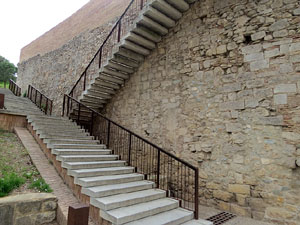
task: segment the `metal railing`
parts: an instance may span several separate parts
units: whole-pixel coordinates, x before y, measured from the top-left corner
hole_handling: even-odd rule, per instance
[[[80,95],[82,91],[85,91],[88,83],[95,78],[95,75],[99,72],[99,68],[101,68],[102,63],[107,61],[112,55],[113,49],[114,46],[119,43],[123,36],[127,34],[132,23],[138,16],[140,11],[143,9],[148,0],[131,0],[131,1],[126,9],[114,26],[94,56],[81,75],[69,93],[70,96],[76,98]]]
[[[51,115],[52,114],[53,100],[49,99],[48,97],[43,94],[38,90],[32,86],[30,85],[28,85],[28,90],[27,97],[36,105],[47,115]]]
[[[119,155],[120,159],[126,161],[128,165],[135,167],[137,173],[145,174],[144,175],[146,179],[155,182],[157,188],[166,190],[168,196],[179,200],[181,207],[194,211],[195,218],[198,219],[198,190],[199,186],[198,175],[198,168],[168,152],[138,135],[120,125],[81,103],[69,95],[64,95],[62,116],[66,116],[74,120],[79,125],[86,129],[92,135],[108,148],[112,149],[114,154]]]
[[[9,88],[13,93],[13,94],[17,96],[21,96],[21,89],[14,81],[10,79],[9,82]]]

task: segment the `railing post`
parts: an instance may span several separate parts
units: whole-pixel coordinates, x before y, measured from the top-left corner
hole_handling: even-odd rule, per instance
[[[99,53],[99,68],[101,68],[102,52],[102,46]]]
[[[143,0],[141,0],[141,8],[140,8],[142,11],[143,7]]]
[[[48,113],[48,98],[46,98],[45,114],[47,115]]]
[[[121,34],[121,20],[119,21],[118,30],[118,42],[120,42]]]
[[[196,220],[199,219],[199,196],[198,198],[199,192],[199,170],[197,167],[195,170],[195,215],[194,215]]]
[[[4,107],[5,95],[4,94],[0,94],[0,109],[4,109]]]
[[[35,95],[35,102],[34,102],[36,105],[37,95],[37,90],[36,88]]]
[[[110,140],[110,133],[111,123],[112,122],[108,121],[107,135],[107,139],[106,144],[107,142],[107,148],[109,148]]]
[[[71,97],[67,96],[67,112],[66,116],[69,116],[69,108],[70,102],[70,98]]]
[[[80,121],[80,107],[81,109],[80,104],[78,104],[78,113],[77,117],[78,115],[77,121],[78,119],[78,125]]]
[[[64,117],[65,105],[65,99],[66,95],[64,95],[63,100],[63,104],[62,113],[62,117]]]
[[[94,113],[92,110],[91,121],[90,133],[91,137],[93,134],[93,130],[94,120],[93,122],[94,118]]]
[[[84,80],[83,91],[85,91],[86,87],[86,70],[84,73]]]
[[[157,188],[159,188],[160,182],[160,151],[158,148],[158,152],[157,165],[157,179],[156,184],[157,182]]]
[[[129,142],[128,157],[128,166],[130,166],[131,162],[131,147],[132,135],[130,132],[129,137]]]

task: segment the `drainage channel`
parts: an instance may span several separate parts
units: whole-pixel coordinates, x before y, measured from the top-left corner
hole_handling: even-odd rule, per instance
[[[235,215],[230,213],[224,212],[222,212],[218,214],[208,218],[209,219],[205,219],[214,223],[212,224],[214,225],[220,225],[234,218],[235,217],[237,216]]]

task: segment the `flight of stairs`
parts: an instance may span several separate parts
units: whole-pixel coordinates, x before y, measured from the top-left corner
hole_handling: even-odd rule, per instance
[[[88,85],[85,91],[82,92],[78,99],[82,103],[96,110],[102,109],[109,99],[111,99],[116,92],[135,71],[144,60],[146,56],[150,54],[152,50],[156,48],[156,43],[160,42],[163,36],[167,34],[169,29],[175,26],[177,22],[190,7],[190,4],[194,3],[197,0],[148,0],[146,4],[135,21],[132,24],[127,35],[124,36],[117,45],[112,47],[112,57],[103,62],[98,74],[96,76]]]
[[[119,160],[119,156],[112,154],[111,150],[106,148],[106,146],[101,144],[72,121],[64,117],[59,117],[40,115],[28,115],[27,120],[41,140],[45,143],[57,160],[62,162],[62,167],[67,169],[67,173],[74,178],[74,183],[82,187],[81,192],[90,197],[90,204],[100,209],[100,216],[113,224],[143,225],[178,224],[184,224],[189,225],[196,224],[200,225],[211,224],[201,220],[197,221],[193,220],[193,212],[180,208],[177,200],[166,197],[166,192],[155,188],[155,184],[150,181],[144,180],[144,175],[135,173],[135,168],[126,165],[125,161]]]

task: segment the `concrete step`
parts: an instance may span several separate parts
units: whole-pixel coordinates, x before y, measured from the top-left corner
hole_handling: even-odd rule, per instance
[[[143,62],[144,60],[144,56],[143,56],[132,51],[121,47],[120,46],[116,46],[114,47],[113,48],[113,54],[115,55],[119,55],[123,57],[127,58],[131,60],[133,60],[137,62]]]
[[[36,130],[37,134],[51,134],[55,133],[58,134],[72,134],[85,133],[85,129],[80,129],[64,128],[47,127],[44,128],[40,129],[38,129]]]
[[[129,78],[129,74],[127,73],[119,72],[115,70],[109,68],[108,64],[109,65],[108,63],[106,67],[102,67],[99,71],[99,73],[102,73],[107,74],[111,76],[117,77],[117,78],[125,80]]]
[[[183,0],[166,0],[166,2],[170,4],[172,6],[177,9],[181,12],[184,12],[188,10],[189,8],[189,4]]]
[[[92,81],[91,84],[94,84],[99,86],[103,86],[109,88],[115,89],[116,90],[120,88],[120,86],[118,84],[106,81],[100,80],[96,80],[96,79]]]
[[[55,120],[69,120],[68,118],[64,117],[49,116],[45,115],[28,115],[27,118],[30,122],[35,120],[36,119]]]
[[[114,209],[118,208],[132,205],[150,201],[166,197],[166,192],[162,190],[158,189],[148,189],[146,190],[138,191],[134,192],[116,195],[100,198],[91,198],[91,205],[93,205],[105,211]]]
[[[100,93],[115,94],[116,92],[116,91],[110,88],[105,87],[92,84],[90,84],[88,88],[88,91],[90,91],[94,93],[97,92],[95,93]]]
[[[177,208],[161,213],[148,217],[134,221],[127,223],[123,224],[130,225],[142,225],[140,224],[147,225],[154,225],[152,224],[159,225],[178,225],[190,220],[193,219],[193,212],[181,208]]]
[[[106,146],[101,144],[96,145],[90,144],[55,144],[54,143],[53,148],[58,149],[96,149],[101,150],[106,148]]]
[[[134,61],[124,57],[118,55],[114,55],[112,59],[109,60],[109,62],[113,62],[125,65],[132,68],[138,68],[139,64],[138,62]]]
[[[118,158],[118,156],[116,155],[60,155],[56,156],[56,158],[58,161],[67,162],[89,162],[104,161],[108,161],[117,160]]]
[[[141,36],[142,36],[147,39],[156,43],[160,42],[161,40],[161,36],[150,29],[146,27],[136,24],[132,30],[132,32],[133,32]]]
[[[143,14],[146,16],[150,18],[158,23],[163,26],[167,28],[171,28],[175,26],[175,21],[170,18],[156,9],[149,5],[143,10],[145,10],[147,11]]]
[[[122,85],[123,83],[124,85],[124,79],[117,78],[114,76],[108,75],[104,73],[100,73],[98,77],[97,76],[96,80],[103,80],[111,82]]]
[[[89,94],[88,95],[86,94],[79,98],[80,99],[85,99],[87,101],[94,101],[101,104],[102,102],[103,104],[106,103],[106,99],[104,99],[100,97]],[[88,110],[81,109],[80,111],[80,115],[90,115],[91,113],[91,111],[86,111]],[[74,111],[74,114],[77,115],[78,115],[78,110]]]
[[[51,150],[52,154],[59,155],[109,155],[113,152],[112,151],[108,149],[98,150],[80,149],[53,149]]]
[[[88,136],[88,134],[86,133],[80,133],[78,134],[71,135],[67,134],[41,134],[39,137],[43,139],[72,139],[70,138],[85,140],[92,140],[95,138],[92,136]]]
[[[128,193],[143,190],[150,189],[154,187],[155,183],[150,181],[144,180],[141,181],[133,182],[119,184],[107,185],[91,187],[86,188],[82,188],[82,193],[94,198],[98,197],[102,197],[115,195],[117,194]]]
[[[168,29],[150,18],[146,16],[141,16],[141,18],[139,22],[138,21],[138,25],[140,25],[144,26],[153,31],[157,33],[162,36],[166,35],[168,33]]]
[[[104,105],[99,103],[85,102],[87,101],[81,100],[81,103],[90,108],[95,109],[103,108]],[[74,119],[77,119],[75,116]]]
[[[68,175],[70,175],[77,178],[85,177],[100,176],[114,175],[121,174],[126,174],[133,173],[134,171],[134,167],[128,167],[130,166],[123,167],[119,166],[121,167],[110,167],[104,168],[86,169],[72,170],[68,170]]]
[[[44,143],[51,144],[98,144],[100,143],[99,140],[88,140],[72,139],[44,139]]]
[[[125,36],[124,39],[136,44],[144,47],[150,50],[155,49],[156,45],[155,43],[147,39],[142,36],[139,35],[132,32],[131,32]]]
[[[107,65],[107,67],[111,68],[118,71],[125,73],[130,74],[134,73],[135,69],[134,71],[133,67],[131,67],[125,66],[116,62],[110,61],[109,61]]]
[[[120,43],[122,43],[122,47],[137,53],[142,55],[144,56],[148,56],[150,54],[150,50],[148,50],[148,49],[141,46],[135,43],[128,40],[124,40]]]
[[[89,162],[85,161],[77,162],[63,162],[61,167],[72,170],[81,169],[94,169],[112,167],[121,167],[125,166],[126,162],[124,161],[119,160],[117,161],[105,161]]]
[[[96,96],[103,99],[108,99],[112,98],[111,94],[103,92],[95,91],[91,90],[87,90],[83,92],[81,96],[85,96],[85,95],[89,96],[90,95],[92,96]]]
[[[158,0],[156,1],[152,1],[154,2],[150,3],[151,6],[156,9],[163,13],[169,17],[174,20],[178,20],[182,17],[182,13],[178,10],[169,4],[164,0]]]
[[[132,182],[136,181],[140,181],[144,179],[144,175],[135,173],[133,173],[129,174],[112,175],[104,176],[98,176],[92,177],[76,178],[75,180],[75,184],[81,185],[83,187],[90,187],[104,185],[108,185],[124,183]]]
[[[65,128],[63,129],[80,129],[80,125],[79,127],[78,125],[74,123],[75,124],[70,123],[66,124],[60,123],[62,124],[37,124],[34,122],[32,122],[31,125],[33,126],[34,130],[48,128],[46,129],[50,128],[59,129]]]
[[[93,98],[93,99],[85,97],[84,95],[82,99],[80,99],[80,102],[85,105],[88,105],[93,104],[97,106],[102,105],[106,103],[106,100],[101,99],[97,98]]]
[[[200,220],[191,220],[187,222],[181,224],[184,225],[213,225],[214,223],[210,221],[202,219],[198,219]]]
[[[149,202],[137,204],[130,206],[115,209],[107,211],[100,210],[100,216],[105,219],[117,225],[126,223],[141,219],[142,218],[148,217],[156,214],[168,211],[173,209],[178,208],[179,204],[177,200],[172,199],[168,198],[161,198],[163,199],[154,200]]]

